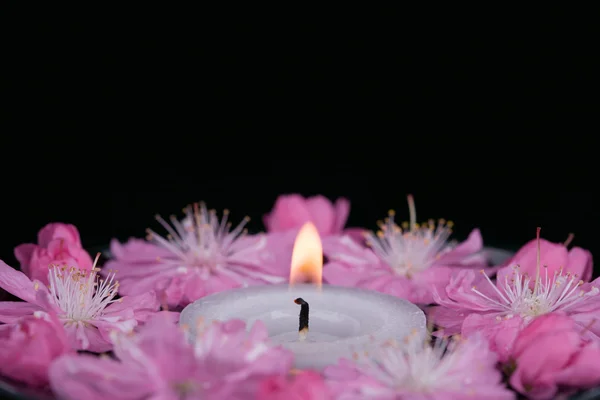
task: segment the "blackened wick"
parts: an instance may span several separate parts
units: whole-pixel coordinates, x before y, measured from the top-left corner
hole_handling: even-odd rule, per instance
[[[306,301],[301,298],[298,298],[293,301],[297,304],[301,306],[299,317],[299,340],[305,340],[308,334],[309,328],[309,305]]]

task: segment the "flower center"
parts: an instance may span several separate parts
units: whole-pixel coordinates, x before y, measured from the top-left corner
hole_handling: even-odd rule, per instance
[[[186,380],[188,381],[176,382],[171,385],[173,389],[180,399],[184,399],[188,396],[193,396],[189,398],[196,397],[191,395],[195,394],[199,388],[197,383],[192,380]]]
[[[499,280],[496,286],[482,270],[482,272],[493,291],[492,294],[485,294],[473,286],[473,291],[485,299],[488,304],[508,318],[517,315],[529,321],[534,317],[555,311],[567,311],[588,297],[597,295],[600,291],[598,288],[594,287],[587,292],[578,288],[585,283],[576,276],[570,273],[563,274],[563,270],[556,271],[553,277],[549,277],[547,267],[544,267],[544,272],[533,282],[527,275],[521,273],[518,266],[514,266],[511,274],[505,277],[503,281]],[[534,282],[534,288],[530,288]]]
[[[449,248],[447,241],[452,232],[453,222],[440,219],[436,225],[434,219],[422,224],[416,224],[416,212],[413,198],[409,195],[410,222],[404,222],[401,229],[394,221],[395,212],[390,210],[386,219],[382,222],[378,222],[380,229],[376,234],[371,233],[367,234],[367,242],[378,257],[391,267],[394,272],[401,276],[410,277],[414,274],[430,267],[445,249]]]
[[[64,313],[58,316],[67,324],[83,322],[93,320],[100,316],[108,305],[118,300],[114,300],[119,286],[118,281],[114,281],[115,273],[109,273],[106,279],[99,278],[97,274],[101,269],[95,268],[98,257],[96,257],[93,269],[89,271],[70,267],[51,265],[49,269],[49,289],[52,300]]]
[[[246,217],[236,228],[230,231],[231,225],[228,221],[229,210],[223,211],[223,218],[219,221],[215,210],[208,211],[203,202],[199,207],[197,203],[192,206],[188,206],[184,211],[186,215],[181,222],[174,216],[170,217],[171,225],[161,217],[155,216],[159,223],[167,230],[168,234],[165,239],[151,230],[147,230],[148,235],[147,240],[152,241],[173,253],[181,262],[180,267],[190,267],[196,269],[202,274],[210,274],[224,266],[228,256],[239,250],[239,239],[248,233],[244,227],[250,219]]]
[[[391,387],[395,387],[401,391],[422,392],[431,392],[442,386],[449,391],[457,388],[457,381],[450,373],[460,361],[460,352],[455,352],[458,342],[453,338],[441,338],[432,343],[427,340],[421,346],[406,340],[403,346],[394,341],[387,342],[379,349],[378,354],[374,359],[367,356],[363,357],[357,356],[361,361],[358,366],[365,373],[372,376]]]

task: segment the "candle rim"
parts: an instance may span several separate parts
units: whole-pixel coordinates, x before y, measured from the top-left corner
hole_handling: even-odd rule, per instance
[[[242,293],[254,294],[261,293],[283,293],[288,292],[292,294],[296,291],[312,290],[316,295],[323,296],[337,293],[351,294],[356,297],[358,292],[366,296],[365,302],[371,302],[380,304],[381,300],[385,300],[388,305],[400,304],[411,307],[415,320],[413,325],[417,326],[419,337],[425,338],[427,331],[425,314],[421,308],[408,300],[371,290],[366,289],[324,284],[321,290],[312,284],[300,284],[290,287],[286,284],[277,284],[273,285],[260,285],[228,290],[209,295],[199,299],[185,307],[180,316],[180,321],[186,319],[188,313],[192,313],[196,304],[223,304],[223,300],[233,296],[237,297]],[[384,337],[378,337],[391,326],[399,324],[390,323],[390,319],[395,320],[392,314],[382,325],[372,331],[362,334],[340,338],[331,342],[303,342],[307,346],[314,347],[316,352],[325,343],[332,348],[341,348],[350,344],[354,345],[358,342],[367,343],[373,338],[381,340],[386,340],[394,334],[390,332]],[[230,316],[232,320],[236,316]],[[220,318],[208,318],[218,320]],[[243,320],[244,316],[238,318]]]

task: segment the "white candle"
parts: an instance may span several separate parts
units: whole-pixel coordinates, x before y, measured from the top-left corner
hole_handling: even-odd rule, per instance
[[[246,321],[249,327],[257,320],[263,321],[267,327],[271,341],[288,348],[295,353],[295,368],[309,368],[320,369],[328,365],[336,363],[341,357],[352,358],[353,351],[369,351],[375,344],[391,339],[402,340],[412,335],[411,345],[420,345],[426,334],[426,321],[424,313],[415,305],[405,300],[372,291],[326,285],[321,289],[312,285],[303,284],[292,287],[285,285],[259,286],[226,291],[203,298],[187,306],[181,314],[180,323],[188,326],[194,339],[196,323],[202,317],[206,323],[212,320],[225,320],[236,318]],[[309,331],[305,340],[301,340],[298,332],[300,307],[293,302],[299,296],[309,304]]]
[[[291,258],[290,281],[292,285],[259,286],[222,292],[201,299],[187,306],[181,314],[180,323],[189,326],[191,338],[195,338],[197,322],[202,318],[204,322],[216,320],[240,319],[246,321],[248,328],[259,319],[266,325],[272,342],[286,347],[295,353],[295,368],[310,368],[319,369],[335,363],[341,358],[351,358],[355,351],[368,351],[381,342],[392,339],[401,340],[411,336],[411,345],[420,345],[426,334],[426,321],[424,313],[415,305],[405,300],[376,292],[366,290],[326,285],[321,287],[323,260],[322,247],[318,231],[312,223],[306,223],[297,235]],[[299,332],[301,306],[294,302],[299,297],[309,304],[309,329]],[[308,277],[314,284],[293,284]]]

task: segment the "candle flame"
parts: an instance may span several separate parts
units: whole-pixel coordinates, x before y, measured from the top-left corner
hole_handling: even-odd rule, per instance
[[[323,254],[321,239],[315,225],[310,222],[306,222],[302,227],[297,235],[293,249],[290,273],[290,287],[296,283],[310,282],[320,288],[322,284]]]

